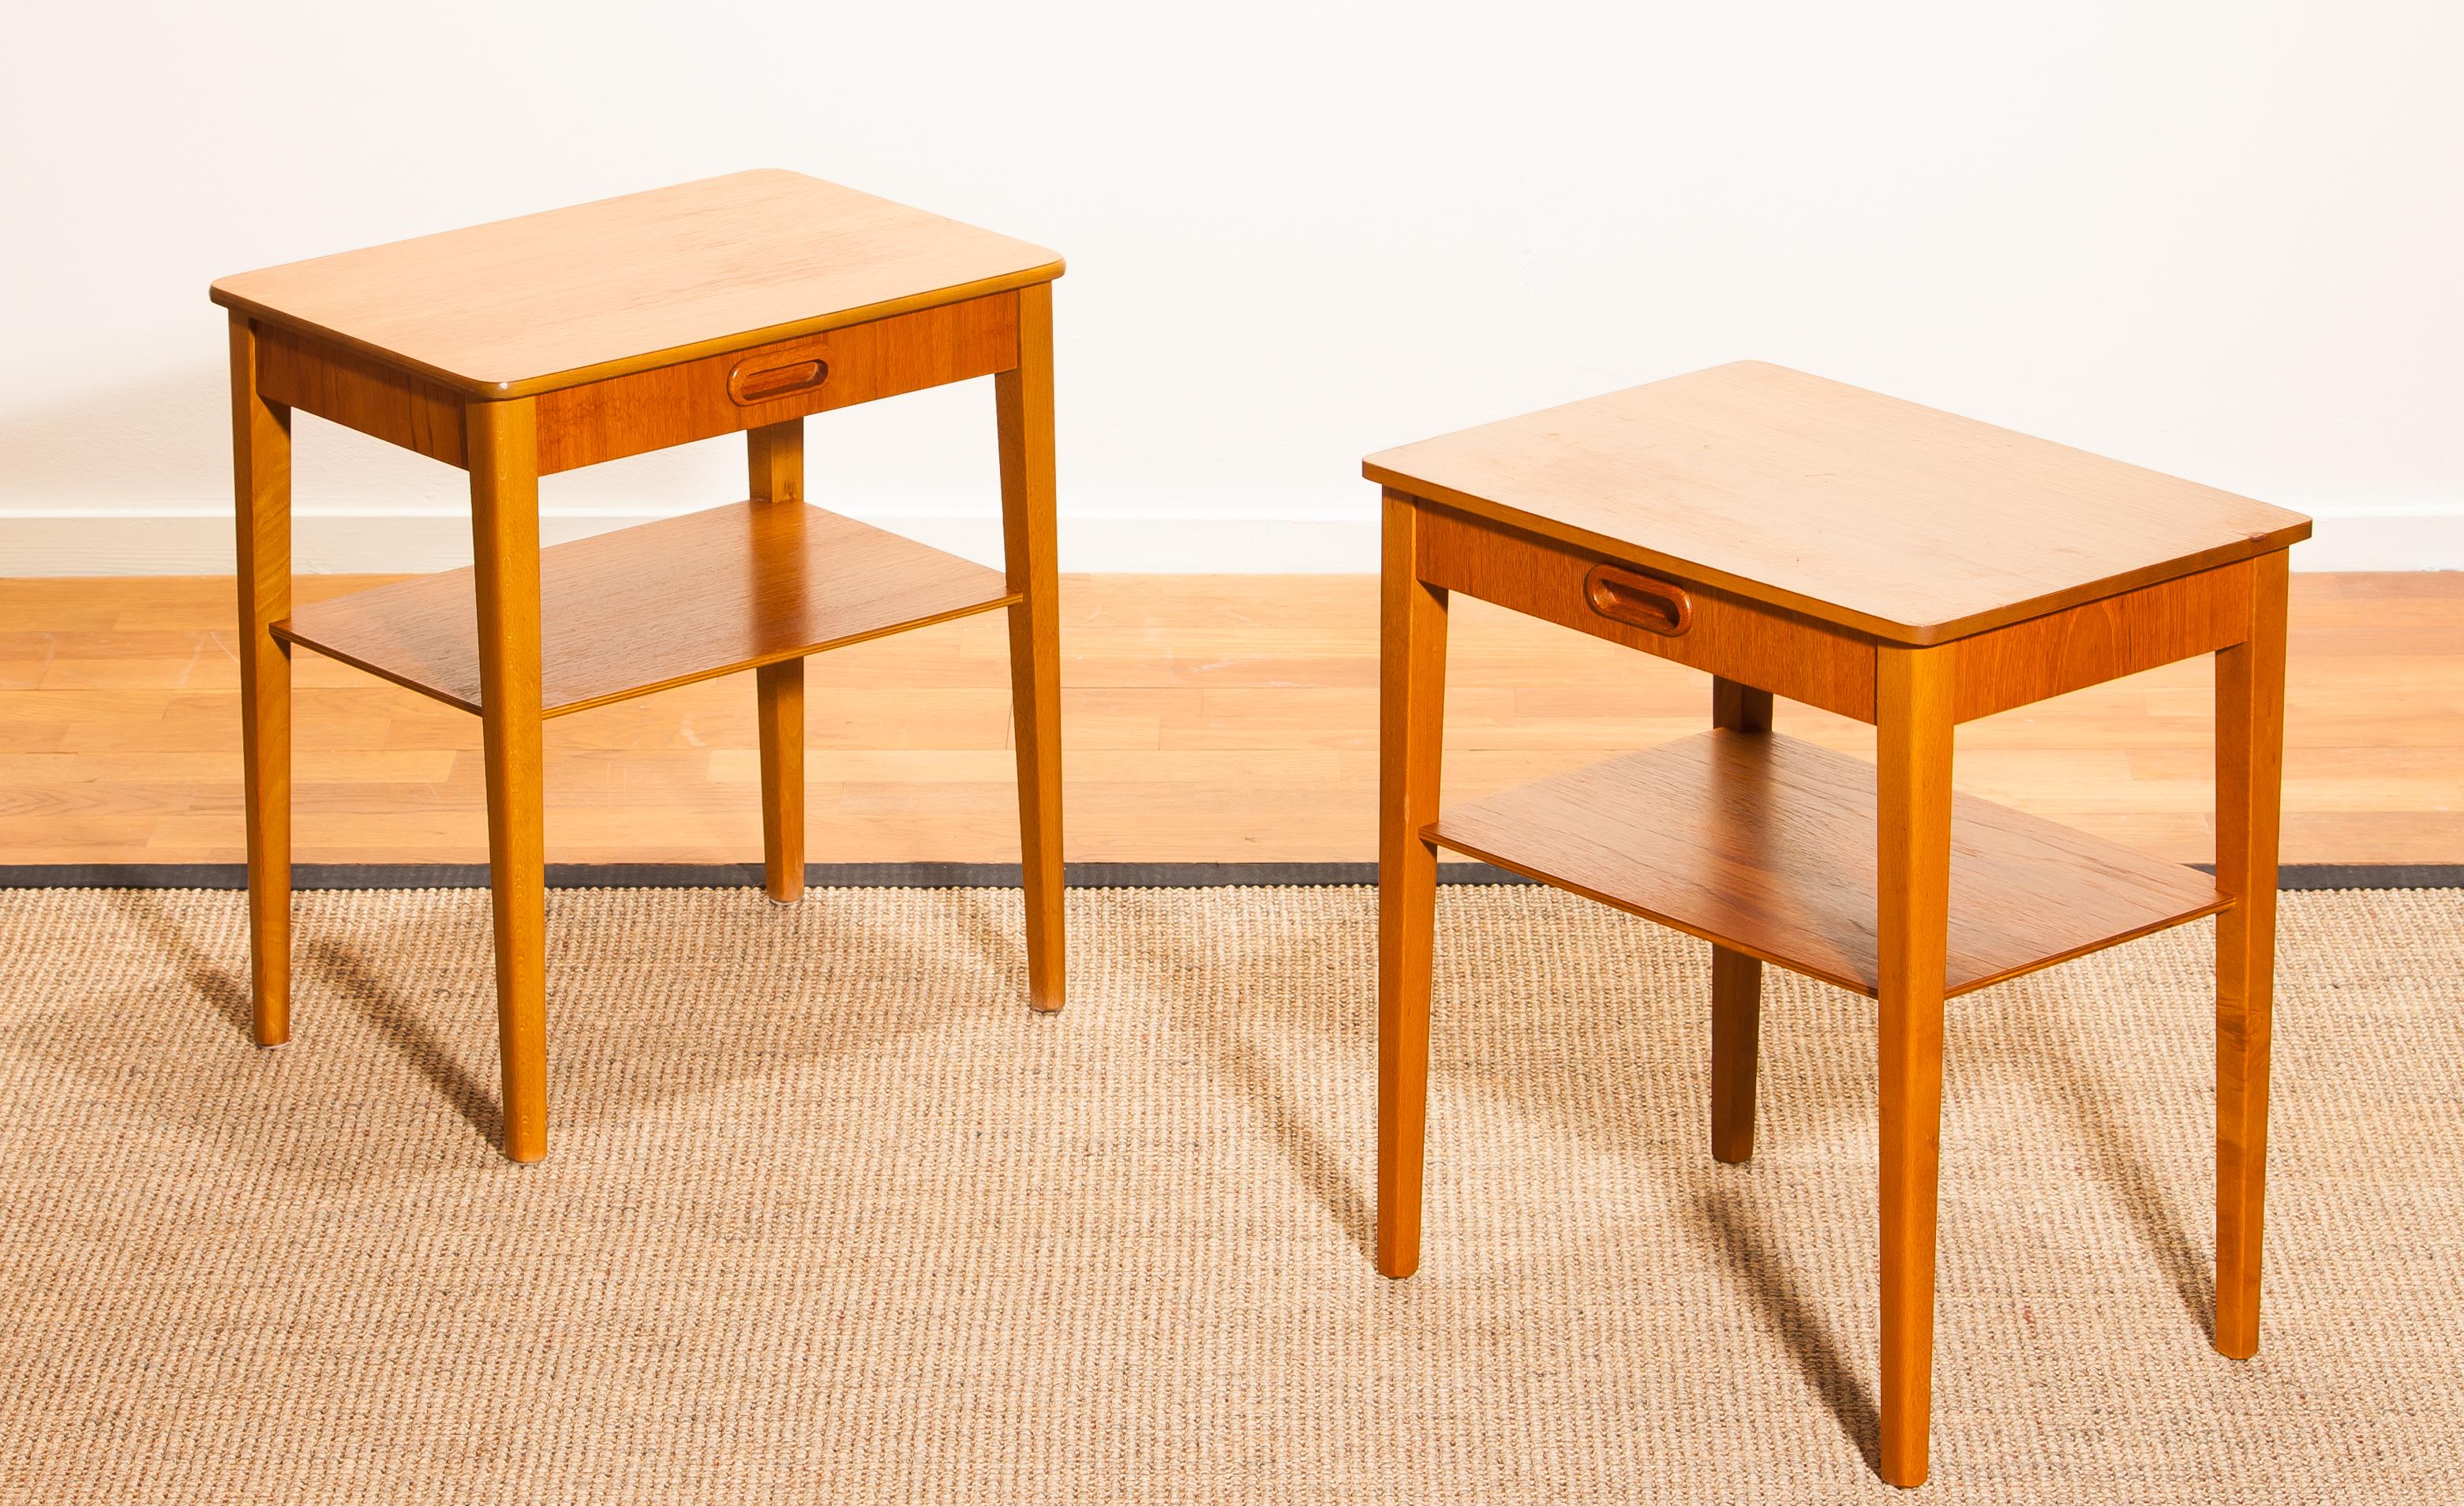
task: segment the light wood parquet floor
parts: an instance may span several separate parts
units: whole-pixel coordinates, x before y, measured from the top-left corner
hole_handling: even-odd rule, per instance
[[[1063,651],[1068,856],[1075,860],[1368,860],[1375,856],[1377,591],[1367,576],[1066,577]],[[235,861],[242,855],[231,584],[219,577],[0,581],[0,864]],[[2282,856],[2289,862],[2464,862],[2464,573],[2295,576]],[[995,613],[819,656],[807,671],[811,861],[1016,859],[1003,625]],[[548,845],[553,862],[759,860],[753,678],[744,674],[554,720],[547,726]],[[2184,861],[2211,855],[2211,667],[2203,658],[1962,726],[1957,746],[1960,786]],[[1691,672],[1470,601],[1457,602],[1449,673],[1446,793],[1468,797],[1701,728],[1708,717],[1708,680]],[[463,862],[486,857],[477,720],[302,650],[296,659],[296,857],[311,862]],[[1870,729],[1783,701],[1783,729],[1870,757]],[[357,589],[371,578],[301,577],[302,600]]]

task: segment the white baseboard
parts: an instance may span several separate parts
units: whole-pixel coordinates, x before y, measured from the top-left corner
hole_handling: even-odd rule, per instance
[[[1219,518],[1177,519],[1087,516],[1061,519],[1060,565],[1067,571],[1138,573],[1374,573],[1379,563],[1377,524],[1373,520]],[[227,574],[232,569],[232,529],[228,513],[164,509],[147,513],[0,514],[0,577]],[[440,510],[432,513],[302,513],[295,522],[294,565],[302,573],[425,572],[469,563],[468,516]],[[2368,571],[2464,568],[2464,515],[2413,512],[2320,519],[2316,538],[2294,552],[2296,569]],[[867,520],[983,564],[1000,563],[999,526],[991,518],[886,516]],[[553,513],[542,517],[543,543],[557,543],[645,520],[650,513]]]
[[[2464,517],[2453,513],[2415,512],[2318,517],[2313,539],[2292,550],[2293,568],[2304,571],[2395,571],[2464,569]]]

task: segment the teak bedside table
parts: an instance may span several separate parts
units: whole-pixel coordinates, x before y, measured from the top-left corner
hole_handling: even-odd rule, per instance
[[[757,669],[767,891],[777,900],[799,897],[803,884],[803,655],[999,607],[1009,610],[1031,1005],[1057,1010],[1064,993],[1050,288],[1063,261],[1040,248],[791,172],[756,170],[227,277],[210,294],[230,309],[254,1034],[265,1045],[289,1038],[290,646],[304,645],[483,718],[506,1156],[536,1161],[546,1148],[541,748],[544,719],[742,669]],[[803,418],[817,412],[982,375],[995,376],[1006,576],[803,503]],[[299,409],[469,471],[475,565],[297,609],[291,607],[291,410]],[[542,550],[537,499],[539,476],[739,431],[748,433],[751,499]]]
[[[1903,1487],[1926,1476],[1945,1000],[2202,915],[2218,916],[2217,1349],[2243,1358],[2256,1348],[2289,545],[2311,533],[2300,515],[1771,365],[1739,363],[1372,455],[1363,473],[1384,488],[1376,1265],[1402,1277],[1419,1265],[1436,848],[1446,846],[1712,941],[1710,1142],[1716,1159],[1742,1163],[1752,1149],[1761,964],[1770,961],[1880,1001],[1881,1473]],[[2213,878],[1951,790],[1954,724],[2207,652],[2216,653],[2217,873]],[[1463,592],[1711,673],[1713,731],[1460,808],[1438,805],[1448,592]],[[1771,731],[1775,694],[1876,725],[1879,768]]]

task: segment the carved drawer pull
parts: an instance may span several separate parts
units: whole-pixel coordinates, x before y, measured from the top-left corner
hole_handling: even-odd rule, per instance
[[[1585,584],[1586,596],[1593,609],[1599,614],[1667,637],[1685,633],[1691,626],[1692,608],[1688,593],[1675,585],[1609,565],[1597,565],[1589,571]]]
[[[828,376],[827,363],[818,360],[808,360],[790,364],[749,369],[742,364],[732,370],[727,380],[728,396],[739,406],[753,406],[820,386]]]

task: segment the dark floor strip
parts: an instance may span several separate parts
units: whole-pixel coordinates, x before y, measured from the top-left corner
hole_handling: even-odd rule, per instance
[[[1374,862],[1127,863],[1089,862],[1067,864],[1067,883],[1082,888],[1366,885],[1376,882]],[[246,882],[245,865],[235,864],[0,865],[0,888],[242,889]],[[812,887],[1015,888],[1021,881],[1015,863],[909,862],[808,864],[805,882]],[[762,864],[547,864],[546,882],[549,888],[759,888],[765,879]],[[295,864],[292,878],[294,890],[377,890],[488,887],[489,870],[486,864]],[[1479,863],[1441,863],[1439,882],[1454,884],[1524,884],[1531,880]]]
[[[1067,864],[1067,883],[1081,888],[1369,885],[1375,883],[1375,864],[1336,862],[1124,863],[1090,862]],[[121,889],[244,889],[245,866],[233,864],[0,865],[0,889],[105,888]],[[808,864],[807,884],[814,887],[1007,888],[1019,885],[1019,866],[994,862]],[[549,864],[545,878],[550,888],[760,887],[763,877],[761,864]],[[379,890],[487,887],[489,870],[485,864],[297,864],[292,873],[297,890]],[[2287,890],[2464,888],[2464,864],[2293,864],[2279,869],[2279,888]],[[1438,881],[1443,884],[1521,884],[1532,881],[1481,862],[1441,863]]]
[[[2284,864],[2278,871],[2278,890],[2313,891],[2320,890],[2434,889],[2464,887],[2464,864]],[[2203,863],[2191,866],[2211,874],[2214,865]]]

